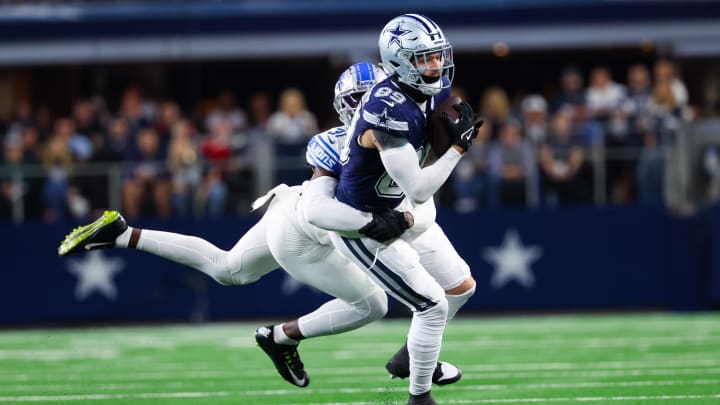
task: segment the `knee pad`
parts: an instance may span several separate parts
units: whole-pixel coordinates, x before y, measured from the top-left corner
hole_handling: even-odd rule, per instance
[[[387,296],[383,290],[377,288],[373,293],[362,300],[365,304],[364,309],[371,321],[377,320],[383,318],[387,314],[388,308],[388,301]]]
[[[424,310],[416,312],[416,316],[423,318],[427,322],[434,325],[444,327],[447,319],[449,307],[447,299],[443,296],[435,305]]]

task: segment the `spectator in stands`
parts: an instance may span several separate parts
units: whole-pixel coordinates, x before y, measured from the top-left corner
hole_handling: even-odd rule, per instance
[[[602,130],[608,158],[606,162],[606,179],[609,197],[616,202],[626,202],[630,200],[632,180],[632,162],[625,159],[624,153],[630,145],[628,137],[629,132],[627,115],[621,107],[626,97],[626,90],[623,86],[613,81],[609,70],[604,67],[597,67],[591,71],[591,83],[588,89],[586,98],[589,117],[597,123]]]
[[[586,202],[590,199],[589,189],[586,178],[581,175],[584,164],[585,156],[584,150],[580,142],[572,133],[572,121],[568,110],[560,110],[553,117],[550,134],[540,148],[539,158],[543,187],[544,200],[548,205]]]
[[[496,140],[499,136],[500,129],[507,123],[510,118],[511,108],[509,99],[507,93],[501,87],[493,86],[484,91],[479,108],[480,114],[485,120],[485,125],[489,127],[491,140]]]
[[[123,209],[128,217],[135,218],[142,214],[147,194],[151,194],[155,210],[154,214],[167,219],[171,214],[170,201],[170,185],[169,176],[166,166],[166,160],[160,148],[160,137],[153,128],[145,128],[138,133],[135,147],[130,149],[126,159],[126,169],[122,192],[123,196]]]
[[[660,204],[663,200],[664,159],[660,145],[664,142],[671,142],[674,135],[680,124],[681,116],[681,108],[676,101],[671,80],[660,80],[655,83],[648,107],[648,111],[650,115],[650,127],[643,135],[643,147],[636,171],[638,191],[638,202],[645,204]]]
[[[44,216],[47,221],[53,221],[66,218],[67,214],[67,198],[70,185],[70,173],[72,169],[73,156],[69,146],[69,139],[56,132],[48,140],[45,144],[45,151],[43,155],[43,160],[47,173],[47,178],[43,187],[43,198],[46,208]]]
[[[642,144],[642,135],[649,129],[648,114],[652,89],[649,71],[643,64],[635,64],[628,69],[627,79],[628,83],[626,96],[621,107],[627,117],[628,123],[628,129],[631,145],[638,145]]]
[[[289,88],[282,93],[279,101],[280,109],[271,116],[268,122],[266,130],[268,135],[275,140],[275,155],[279,158],[276,162],[276,181],[280,183],[293,184],[300,184],[307,176],[304,159],[304,150],[307,140],[318,131],[317,121],[313,113],[307,110],[303,93],[295,88]]]
[[[467,213],[475,211],[479,207],[497,208],[499,204],[498,197],[498,186],[496,178],[490,172],[488,162],[489,141],[490,131],[488,127],[484,126],[479,129],[478,135],[472,146],[458,164],[452,175],[452,182],[455,199],[454,208],[461,213]]]
[[[54,130],[55,120],[55,113],[51,109],[46,106],[38,106],[35,115],[34,124],[37,129],[40,136],[41,141],[44,142],[51,136]]]
[[[66,141],[69,148],[75,161],[87,161],[92,157],[93,151],[93,147],[92,143],[88,137],[82,134],[76,132],[75,122],[72,119],[63,117],[57,120],[55,124],[55,130],[54,135],[62,138]]]
[[[625,97],[625,87],[613,81],[609,70],[605,67],[597,67],[592,70],[590,78],[590,85],[587,90],[586,95],[586,103],[590,116],[595,119],[603,122],[609,120],[613,112],[620,107],[621,103]]]
[[[172,184],[171,199],[173,212],[175,216],[185,217],[190,215],[192,208],[193,194],[200,181],[201,171],[198,164],[199,158],[196,146],[193,139],[194,133],[194,129],[191,123],[186,120],[181,120],[176,122],[172,129],[168,155],[168,166],[170,173]]]
[[[683,121],[689,121],[691,114],[689,107],[678,102],[676,98],[672,83],[668,81],[659,81],[655,83],[648,107],[648,111],[651,117],[653,131],[665,141],[671,141],[673,136]]]
[[[229,121],[233,133],[238,133],[246,130],[249,126],[248,119],[245,111],[240,108],[236,105],[235,96],[230,90],[225,89],[220,92],[217,101],[217,106],[208,113],[205,122],[205,127],[208,132],[213,132],[215,125],[222,121]]]
[[[268,122],[272,114],[272,100],[268,93],[261,91],[252,94],[249,101],[249,105],[251,117],[250,123],[251,127],[254,131],[265,131]]]
[[[313,113],[307,110],[304,94],[299,89],[293,88],[289,88],[282,92],[279,101],[280,109],[269,118],[267,126],[267,131],[269,135],[273,136],[278,143],[287,144],[300,144],[304,145],[310,137],[318,131],[317,121]]]
[[[73,118],[77,133],[82,135],[92,140],[95,138],[103,135],[103,129],[96,113],[94,104],[88,99],[80,99],[75,102],[73,106]]]
[[[134,142],[130,138],[129,130],[125,119],[121,118],[115,118],[110,120],[107,129],[103,128],[104,132],[102,136],[98,136],[93,139],[94,153],[91,161],[97,163],[117,163],[122,162],[134,147]],[[109,195],[109,188],[112,183],[111,176],[118,175],[111,172],[111,166],[107,165],[105,167],[108,172],[88,177],[84,186],[85,193],[90,200],[91,208],[96,211],[105,209],[110,206]],[[98,215],[102,215],[101,211]]]
[[[568,107],[575,108],[586,105],[586,95],[583,78],[581,71],[576,66],[568,66],[562,70],[560,81],[560,94],[552,101],[551,112],[553,114],[559,110]]]
[[[226,183],[226,179],[233,155],[232,139],[233,135],[233,131],[231,123],[226,120],[220,120],[215,124],[213,132],[204,140],[201,148],[206,162],[206,171],[199,192],[198,198],[202,203],[205,213],[208,217],[215,218],[222,216],[225,212],[227,202],[228,188]]]
[[[547,118],[547,103],[544,97],[539,94],[532,94],[525,97],[521,103],[521,108],[523,132],[523,136],[527,140],[536,148],[545,140],[548,131]]]
[[[118,162],[123,160],[131,148],[132,143],[127,122],[124,118],[115,118],[110,123],[106,133],[97,149],[97,156],[96,160],[102,162]]]
[[[499,139],[491,146],[488,158],[490,173],[498,180],[499,192],[499,199],[502,205],[524,205],[536,203],[536,192],[537,172],[535,155],[530,145],[521,136],[521,128],[519,123],[515,121],[509,121],[500,128]]]
[[[42,190],[44,178],[36,176],[28,176],[24,181],[25,192],[24,195],[24,213],[26,217],[37,218],[41,217],[44,208],[42,194]],[[40,141],[39,133],[36,127],[32,126],[28,126],[23,129],[22,134],[23,155],[22,164],[34,166],[40,164],[42,160],[44,146]]]
[[[675,64],[669,60],[665,59],[659,59],[654,66],[654,79],[655,83],[665,83],[670,86],[676,105],[680,107],[688,106],[688,92],[686,86],[680,78]]]
[[[15,142],[15,139],[8,139],[11,138],[19,138],[23,128],[34,125],[33,118],[33,108],[29,101],[25,100],[20,100],[15,107],[14,115],[11,119],[7,126],[7,129],[4,135],[4,142]]]
[[[8,219],[12,218],[13,206],[22,199],[23,203],[23,207],[26,217],[29,213],[27,208],[34,207],[37,203],[37,181],[33,177],[28,178],[23,175],[23,165],[36,165],[38,161],[35,154],[25,149],[25,143],[23,137],[11,137],[7,137],[3,143],[3,152],[0,156],[0,166],[10,174],[7,177],[0,179],[0,219]],[[37,131],[32,127],[25,127],[22,132]]]
[[[174,126],[183,119],[179,105],[173,101],[166,101],[160,104],[160,112],[158,117],[153,126],[155,130],[159,135],[161,140],[161,147],[165,149],[172,139],[172,133]]]
[[[124,91],[122,98],[120,112],[119,116],[125,120],[128,127],[128,131],[132,140],[134,140],[140,131],[142,129],[146,128],[150,125],[151,121],[144,110],[144,103],[141,90],[135,86],[131,86]]]
[[[26,164],[36,164],[40,162],[42,154],[42,145],[40,142],[39,134],[37,128],[33,126],[26,126],[21,133],[21,138],[24,156],[22,161]]]

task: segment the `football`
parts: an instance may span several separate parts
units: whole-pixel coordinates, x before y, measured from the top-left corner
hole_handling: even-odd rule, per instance
[[[452,141],[450,135],[447,131],[441,118],[444,111],[453,121],[457,121],[459,114],[452,106],[462,102],[461,98],[457,96],[451,96],[434,109],[427,121],[425,135],[427,143],[437,157],[442,156],[450,147]]]

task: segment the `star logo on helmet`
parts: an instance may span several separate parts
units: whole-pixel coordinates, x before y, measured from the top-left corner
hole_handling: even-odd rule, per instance
[[[411,32],[410,30],[402,29],[402,22],[399,22],[398,25],[393,28],[385,30],[389,33],[391,37],[388,43],[388,47],[394,43],[395,43],[402,48],[403,46],[401,41],[401,37]]]

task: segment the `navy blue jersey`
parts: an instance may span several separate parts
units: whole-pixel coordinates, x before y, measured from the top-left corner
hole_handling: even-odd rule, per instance
[[[450,90],[446,89],[423,104],[419,104],[412,100],[390,77],[375,85],[373,89],[365,94],[348,131],[349,135],[343,148],[341,156],[342,169],[336,194],[338,200],[360,210],[368,212],[375,209],[392,208],[396,207],[404,197],[402,190],[386,172],[377,149],[363,148],[358,142],[358,137],[368,129],[376,129],[396,137],[405,138],[418,152],[419,160],[423,152],[425,141],[424,135],[427,118],[434,107],[450,96]]]

